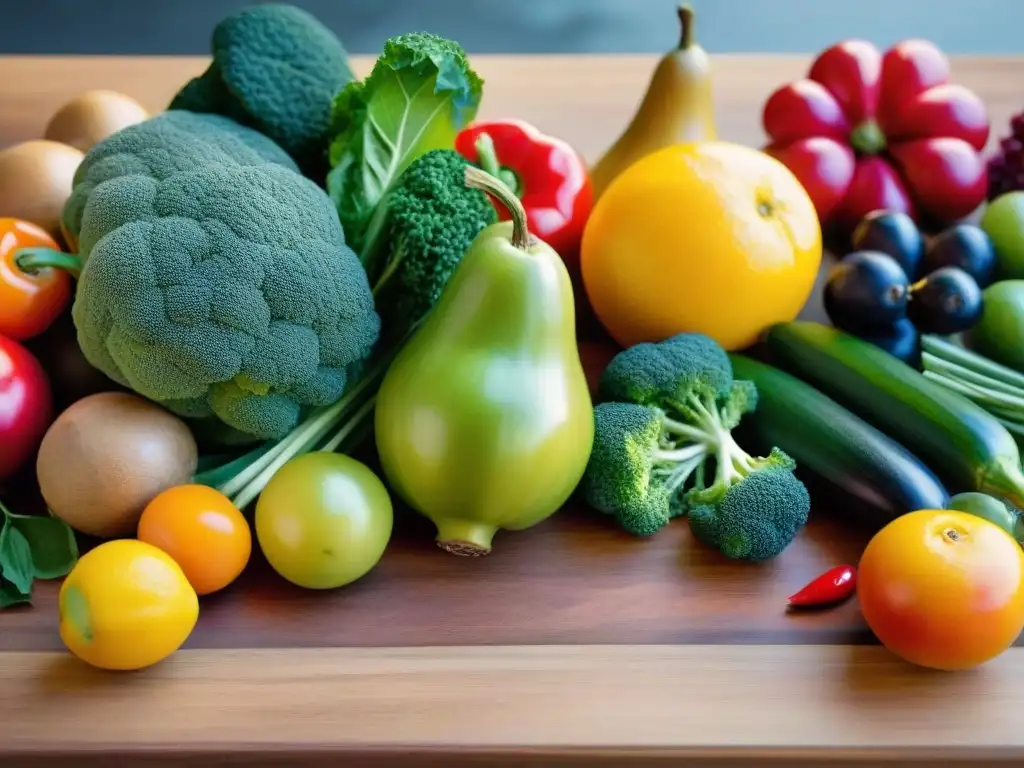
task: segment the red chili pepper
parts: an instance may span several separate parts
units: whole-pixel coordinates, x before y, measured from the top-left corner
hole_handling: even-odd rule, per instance
[[[814,579],[788,599],[789,605],[796,607],[810,607],[834,604],[845,600],[854,594],[856,587],[856,569],[850,565],[840,565],[829,570]]]
[[[577,258],[583,230],[593,204],[593,193],[586,166],[581,156],[565,141],[545,135],[528,123],[516,119],[475,123],[456,136],[455,149],[468,160],[503,180],[520,198],[526,211],[531,232],[554,248],[564,259]],[[504,206],[496,206],[500,218],[506,220],[510,217]]]

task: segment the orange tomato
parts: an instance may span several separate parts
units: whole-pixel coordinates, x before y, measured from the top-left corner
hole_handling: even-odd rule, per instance
[[[72,277],[63,269],[50,267],[27,271],[17,264],[15,258],[21,248],[43,248],[58,251],[60,247],[45,230],[30,222],[8,217],[0,219],[0,334],[19,341],[27,340],[44,332],[65,309],[72,295]]]
[[[1003,529],[985,519],[963,512],[947,510],[920,510],[898,517],[875,535],[866,548],[859,564],[857,593],[864,618],[878,639],[891,651],[913,664],[944,670],[966,669],[990,660],[1011,646],[1024,628],[1024,553],[1018,543]]]
[[[617,177],[594,207],[585,229],[581,249],[581,269],[585,292],[596,315],[614,339],[625,347],[644,341],[658,341],[682,332],[705,332],[729,351],[749,346],[769,325],[794,319],[810,296],[822,257],[822,233],[813,203],[794,175],[786,167],[763,152],[726,142],[710,141],[678,145],[659,150],[638,161]]]
[[[161,549],[176,561],[197,593],[203,595],[218,591],[233,582],[244,569],[251,554],[252,540],[250,527],[242,514],[225,495],[212,488],[196,484],[187,484],[169,488],[158,495],[145,507],[139,522],[137,538]]]

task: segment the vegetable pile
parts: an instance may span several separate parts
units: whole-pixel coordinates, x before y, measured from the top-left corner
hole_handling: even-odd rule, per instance
[[[386,555],[397,518],[417,513],[431,522],[437,548],[457,556],[484,556],[573,503],[612,536],[636,546],[676,525],[703,555],[745,569],[783,557],[811,520],[843,497],[874,536],[859,562],[836,564],[790,596],[793,611],[835,606],[856,596],[867,624],[885,646],[912,663],[946,670],[977,666],[1004,651],[1024,630],[1024,191],[1008,188],[988,202],[984,151],[991,128],[984,103],[954,81],[946,56],[924,40],[899,43],[884,54],[864,42],[844,41],[822,52],[805,78],[768,94],[762,115],[769,141],[761,151],[717,138],[709,58],[696,39],[693,9],[679,8],[680,42],[657,62],[636,112],[596,163],[522,118],[477,120],[486,86],[459,43],[422,30],[392,37],[364,78],[353,73],[343,43],[309,13],[285,4],[262,4],[233,13],[213,28],[210,64],[153,114],[127,95],[95,89],[62,104],[39,139],[0,151],[0,530],[0,609],[32,603],[35,579],[60,579],[60,634],[69,651],[93,666],[124,671],[154,665],[188,642],[207,595],[234,588],[256,549],[280,577],[304,589],[335,590],[367,578]],[[605,368],[584,370],[576,314],[583,305],[611,336]],[[821,298],[829,324],[798,319],[815,292],[827,244],[837,258],[827,267]],[[978,222],[963,220],[984,202]]]

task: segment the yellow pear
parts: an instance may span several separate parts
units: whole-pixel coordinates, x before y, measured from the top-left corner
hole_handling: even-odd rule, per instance
[[[590,171],[595,199],[599,197],[622,171],[644,156],[670,145],[699,140],[713,140],[717,138],[712,95],[710,61],[707,53],[696,41],[694,34],[694,12],[690,6],[685,4],[678,7],[681,30],[680,41],[677,47],[663,56],[654,71],[645,95],[628,127]]]

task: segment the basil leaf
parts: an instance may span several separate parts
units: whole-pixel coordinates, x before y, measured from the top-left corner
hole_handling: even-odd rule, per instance
[[[7,518],[0,533],[0,574],[20,592],[25,595],[30,595],[34,576],[34,569],[31,549],[28,541],[22,533],[16,528],[11,520]]]
[[[8,518],[11,525],[24,536],[30,546],[34,577],[40,579],[52,579],[67,575],[76,563],[79,553],[76,539],[72,530],[65,522],[54,516],[37,516],[10,514]]]
[[[29,594],[22,593],[18,588],[4,578],[0,576],[0,610],[12,606],[20,604],[27,604],[31,602],[31,598]]]

